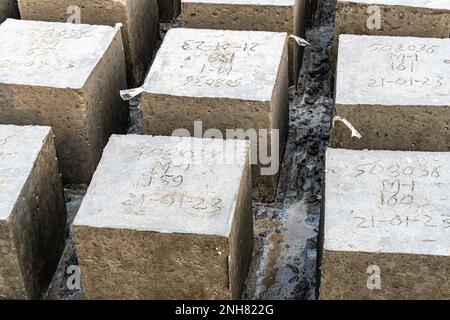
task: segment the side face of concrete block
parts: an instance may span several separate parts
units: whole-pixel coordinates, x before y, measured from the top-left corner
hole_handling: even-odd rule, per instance
[[[343,34],[365,35],[388,36],[406,36],[430,38],[448,38],[450,33],[450,6],[448,1],[444,0],[433,0],[429,1],[419,0],[369,0],[337,0],[336,13],[334,29],[334,38],[331,56],[332,69],[334,70],[337,56],[339,36]]]
[[[30,127],[0,126],[0,187],[2,191],[0,195],[0,246],[3,252],[0,258],[0,297],[8,299],[41,298],[48,286],[57,267],[63,248],[67,215],[51,129],[47,127]]]
[[[253,231],[251,201],[251,187],[248,143],[240,140],[233,141],[169,137],[130,136],[113,136],[108,144],[74,223],[74,229],[85,297],[97,299],[105,298],[122,299],[126,298],[143,299],[207,298],[214,299],[240,297],[252,252]],[[118,185],[112,181],[122,181]]]
[[[24,125],[45,125],[52,126],[55,134],[56,145],[64,180],[69,183],[88,183],[100,158],[101,152],[110,134],[126,132],[128,109],[126,104],[121,100],[118,91],[126,87],[125,64],[120,32],[110,27],[11,20],[7,20],[0,28],[0,123]]]
[[[227,130],[240,129],[244,132],[267,130],[270,150],[273,129],[279,130],[279,140],[275,141],[282,153],[287,133],[288,110],[287,46],[285,33],[229,31],[194,29],[173,29],[168,32],[144,85],[141,107],[143,129],[147,134],[172,135],[175,130],[186,129],[194,136],[194,121],[201,121],[203,130],[214,129],[220,130],[223,137],[227,137]],[[271,182],[265,190],[276,190],[276,183]],[[263,192],[267,198],[274,197],[274,192]]]
[[[87,102],[87,113],[86,115],[92,159],[91,165],[94,171],[101,158],[103,150],[112,134],[117,133],[126,133],[128,129],[129,109],[128,103],[122,100],[120,96],[120,90],[127,87],[126,72],[121,34],[117,33],[110,45],[84,85],[82,92]],[[93,170],[82,179],[84,180],[92,178]],[[103,84],[99,86],[99,78],[101,82]]]
[[[431,256],[427,255],[351,252],[344,252],[326,251],[322,261],[323,269],[327,271],[321,278],[321,300],[423,300],[440,300],[449,298],[450,286],[448,280],[448,271],[450,267],[450,258],[446,256]],[[377,289],[377,278],[379,270],[381,289]]]
[[[17,255],[17,251],[13,241],[11,227],[9,222],[2,219],[0,222],[0,249],[2,253],[0,257],[0,300],[7,299],[27,299],[27,294],[24,281],[20,270],[20,266]]]
[[[171,21],[179,15],[181,11],[181,1],[179,0],[158,0],[159,14],[162,23],[163,22],[169,22]]]
[[[128,0],[124,1],[112,0],[93,1],[89,0],[52,0],[48,1],[30,0],[19,0],[19,5],[22,19],[55,22],[76,22],[85,24],[114,26],[118,23],[123,23],[122,34],[125,49],[128,80],[130,86],[139,86],[144,81],[145,75],[153,54],[154,45],[158,38],[159,24],[157,0]]]
[[[2,0],[0,3],[0,24],[8,18],[18,18],[19,14],[17,6],[17,1],[15,0]]]
[[[306,1],[302,0],[289,0],[279,1],[275,4],[271,1],[261,1],[229,0],[222,1],[210,0],[182,0],[182,13],[184,26],[188,28],[218,29],[223,30],[236,30],[282,32],[303,37],[305,31],[306,7]],[[297,83],[301,62],[301,58],[303,51],[292,41],[289,45],[289,78],[291,84]]]
[[[128,0],[127,5],[127,24],[124,26],[127,33],[123,32],[124,36],[125,51],[127,60],[127,65],[129,77],[129,84],[134,87],[141,86],[144,81],[152,60],[155,45],[159,38],[159,25],[158,4],[157,0],[144,0],[138,1]]]
[[[337,121],[334,126],[331,141],[333,147],[356,149],[415,150],[420,151],[450,151],[450,134],[448,130],[450,123],[450,61],[447,56],[450,51],[450,39],[432,39],[416,38],[360,36],[342,35],[340,39],[340,46],[336,82],[336,115],[347,119],[363,137],[359,139],[352,137],[349,128]]]
[[[328,149],[326,156],[326,170],[324,218],[324,245],[321,272],[321,299],[417,299],[450,298],[450,285],[448,281],[450,261],[450,221],[447,184],[450,180],[449,153],[410,152],[390,151],[359,151],[339,149]],[[376,276],[381,276],[381,286],[377,288]]]
[[[338,0],[337,5],[335,23],[335,34],[337,37],[342,34],[369,35],[402,36],[407,36],[431,38],[448,38],[450,33],[450,5],[448,1],[437,0],[431,1],[415,0]]]
[[[300,12],[296,11],[299,1],[293,0],[278,1],[275,5],[272,1],[258,1],[226,0],[222,1],[208,0],[182,0],[182,6],[183,22],[185,27],[192,28],[229,30],[241,30],[283,32],[292,33],[295,31],[295,19]]]

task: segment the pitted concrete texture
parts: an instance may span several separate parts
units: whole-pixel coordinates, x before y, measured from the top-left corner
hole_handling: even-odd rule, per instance
[[[446,0],[337,0],[336,9],[336,14],[334,26],[334,36],[331,61],[331,67],[334,71],[337,54],[339,35],[344,34],[390,36],[406,36],[430,38],[448,38],[450,33],[450,2]]]
[[[78,12],[80,19],[79,23],[86,24],[115,26],[116,23],[123,23],[122,36],[124,44],[129,86],[138,86],[143,82],[152,57],[155,44],[158,39],[159,21],[157,0],[102,0],[98,1],[86,0],[18,0],[22,19],[55,22],[76,22]]]
[[[342,35],[340,39],[336,83],[336,115],[347,119],[361,134],[362,138],[351,137],[350,130],[340,122],[336,122],[333,131],[331,143],[333,147],[339,147],[351,149],[369,149],[417,151],[450,151],[450,39],[431,39],[407,37],[383,37]]]
[[[85,299],[235,299],[240,298],[252,253],[253,231],[249,153],[249,143],[241,140],[198,139],[182,137],[120,136],[113,135],[105,149],[104,154],[74,222],[74,231]]]
[[[409,36],[431,38],[448,38],[450,33],[450,2],[446,0],[338,0],[337,5],[335,23],[335,29],[336,41],[340,34],[374,35],[397,36]],[[375,24],[376,18],[381,22],[379,26]]]
[[[180,14],[181,10],[181,1],[179,0],[158,0],[159,14],[159,15],[161,22],[169,22],[173,20]]]
[[[57,267],[64,245],[64,238],[67,215],[62,187],[54,146],[53,135],[49,127],[31,127],[6,126],[0,125],[0,278],[0,299],[37,299],[41,298],[48,286]]]
[[[408,36],[430,38],[448,38],[450,34],[450,1],[446,0],[337,0],[336,13],[334,29],[334,42],[332,52],[332,68],[336,67],[334,63],[337,55],[339,34],[367,35],[402,36]]]
[[[15,0],[1,0],[0,3],[0,24],[8,18],[18,18],[19,14],[17,6],[17,1]]]
[[[329,148],[326,155],[326,173],[325,188],[323,256],[321,270],[321,299],[450,299],[450,232],[450,206],[447,186],[450,180],[450,153],[425,152],[377,151],[359,151]],[[380,287],[376,287],[377,283],[376,276],[381,276]]]
[[[268,151],[274,145],[281,156],[286,141],[288,117],[287,33],[228,31],[178,28],[169,30],[152,66],[143,88],[141,108],[143,131],[148,134],[171,136],[176,129],[186,129],[194,136],[194,121],[201,121],[204,130],[217,129],[222,132],[223,137],[227,137],[227,129],[253,130],[261,133],[268,142]],[[278,174],[261,176],[257,159],[252,158],[253,175],[256,199],[269,201],[275,197]],[[273,130],[280,130],[278,139]]]
[[[281,1],[259,0],[182,0],[182,17],[185,28],[193,28],[231,30],[263,31],[276,32],[284,32],[298,36],[303,37],[305,33],[305,22],[307,9],[305,0],[285,0]],[[292,39],[289,44],[289,78],[291,84],[297,84],[303,51]]]
[[[356,3],[376,5],[382,5],[399,6],[415,8],[424,8],[437,9],[450,10],[450,3],[446,0],[338,0],[338,2],[345,3]]]
[[[120,30],[106,26],[96,26],[14,20],[9,19],[0,26],[0,123],[23,125],[46,125],[52,127],[56,136],[56,146],[64,181],[68,183],[88,183],[101,156],[102,150],[111,134],[125,132],[128,124],[128,105],[120,99],[119,90],[126,88],[126,74],[123,49]]]

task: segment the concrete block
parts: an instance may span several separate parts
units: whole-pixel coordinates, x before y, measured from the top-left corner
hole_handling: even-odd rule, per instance
[[[6,20],[8,18],[18,18],[19,14],[17,6],[17,1],[15,0],[1,0],[0,3],[0,24]]]
[[[80,13],[80,22],[84,24],[102,25],[115,26],[116,23],[123,23],[122,35],[125,51],[128,79],[130,86],[139,86],[144,80],[151,61],[156,42],[159,36],[159,29],[158,6],[157,0],[102,0],[98,1],[86,0],[18,0],[22,19],[55,22],[76,22],[76,14]]]
[[[342,35],[340,39],[336,83],[336,115],[346,119],[361,133],[362,139],[352,138],[349,129],[340,122],[336,122],[332,132],[331,146],[349,149],[375,149],[417,151],[450,151],[450,39],[433,39],[406,37],[387,37]]]
[[[53,135],[49,127],[22,127],[0,125],[0,281],[0,299],[40,299],[45,292],[57,267],[63,249],[67,215],[61,181],[54,146]]]
[[[450,180],[450,153],[389,151],[361,151],[338,149],[328,149],[326,155],[326,163],[323,249],[321,271],[321,284],[320,295],[321,299],[450,299],[450,207],[448,187]]]
[[[407,36],[431,38],[448,38],[450,33],[450,2],[446,0],[338,0],[337,5],[335,23],[335,33],[337,37],[341,34],[370,35],[401,36]],[[381,24],[379,29],[374,23],[374,19],[379,14]]]
[[[158,0],[159,14],[159,15],[161,22],[169,22],[173,20],[180,14],[181,10],[181,1],[179,0]]]
[[[75,25],[71,24],[26,21],[8,19],[0,27],[0,123],[22,125],[51,125],[56,136],[56,146],[64,181],[68,183],[88,183],[101,156],[102,150],[111,134],[125,132],[128,124],[128,105],[120,99],[119,90],[126,88],[126,74],[123,49],[120,30],[106,26]]]
[[[267,129],[269,143],[268,150],[271,150],[271,142],[279,147],[280,155],[283,150],[287,134],[288,118],[287,33],[206,30],[178,28],[169,30],[152,66],[143,88],[141,108],[143,130],[146,134],[171,136],[176,129],[186,129],[193,135],[195,130],[194,121],[201,121],[204,130],[215,128],[222,132],[223,137],[227,136],[227,129],[253,129],[259,132]],[[252,177],[259,182],[254,184],[257,199],[268,199],[274,197],[276,189],[278,175],[261,176],[259,168],[255,165]],[[274,134],[274,130],[278,130],[279,138]],[[258,164],[253,157],[252,164]]]
[[[334,37],[331,60],[331,68],[334,70],[336,66],[335,62],[337,56],[339,35],[344,34],[365,35],[404,36],[408,36],[430,38],[448,38],[450,34],[450,2],[446,0],[337,0],[336,13],[334,31]]]
[[[251,197],[251,185],[248,142],[238,140],[202,139],[182,137],[120,136],[113,135],[109,142],[73,225],[85,299],[235,299],[240,298],[252,253],[253,231]]]
[[[306,0],[284,0],[275,2],[268,0],[182,0],[182,15],[184,26],[190,28],[216,29],[227,30],[265,31],[274,32],[284,32],[298,36],[303,37],[305,33],[305,24],[307,9]],[[303,51],[294,41],[290,41],[289,46],[289,76],[291,84],[297,84]]]

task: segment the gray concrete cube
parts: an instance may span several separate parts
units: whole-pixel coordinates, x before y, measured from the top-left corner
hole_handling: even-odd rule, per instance
[[[306,0],[284,0],[275,2],[271,0],[225,0],[221,1],[215,0],[182,0],[182,15],[184,26],[188,28],[216,29],[225,30],[269,31],[270,32],[284,32],[298,36],[303,37],[305,33],[305,24],[307,9]],[[303,51],[294,41],[290,41],[289,46],[289,78],[291,84],[297,84]]]
[[[450,2],[445,0],[338,0],[337,3],[335,23],[335,36],[343,34],[368,35],[401,36],[407,36],[431,38],[448,38],[450,33]],[[377,15],[381,24],[377,25]]]
[[[81,270],[84,297],[91,299],[240,299],[252,254],[253,228],[251,197],[251,184],[248,142],[237,140],[199,139],[182,137],[122,136],[113,135],[109,142],[73,225],[79,263]]]
[[[407,36],[431,38],[448,38],[450,34],[450,2],[446,0],[337,0],[334,30],[334,40],[331,60],[332,68],[335,69],[335,65],[338,48],[338,39],[341,34],[392,36]]]
[[[46,125],[52,127],[56,136],[55,141],[64,183],[88,183],[101,156],[103,149],[111,133],[125,133],[128,125],[128,105],[120,99],[119,90],[126,88],[126,79],[125,62],[120,30],[107,26],[97,26],[15,20],[9,19],[0,26],[0,123],[22,125]]]
[[[320,294],[321,299],[450,299],[450,207],[448,186],[450,181],[450,153],[429,152],[377,151],[360,151],[329,148],[326,155],[325,198],[323,214],[323,245]]]
[[[22,19],[56,22],[77,22],[77,13],[80,14],[78,23],[86,24],[115,26],[116,23],[122,23],[122,37],[124,44],[127,68],[128,80],[130,86],[138,86],[143,82],[152,58],[154,48],[159,36],[159,29],[158,6],[157,0],[65,0],[18,0]]]
[[[0,125],[0,299],[40,299],[46,291],[56,269],[63,250],[67,216],[61,180],[58,168],[54,145],[53,135],[49,127],[24,127]]]
[[[353,149],[374,149],[416,151],[450,151],[450,39],[434,39],[407,37],[387,37],[342,35],[340,39],[335,92],[336,115],[346,119],[360,132],[361,138],[352,137],[350,130],[341,122],[335,122],[330,143],[334,147]]]

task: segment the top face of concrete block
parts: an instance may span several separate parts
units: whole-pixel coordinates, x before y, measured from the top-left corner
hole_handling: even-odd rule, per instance
[[[87,79],[111,43],[118,30],[107,26],[98,26],[62,23],[29,21],[8,19],[0,27],[0,83],[63,88],[82,88]]]
[[[405,152],[391,151],[358,151],[339,149],[328,149],[326,157],[325,232],[325,249],[333,251],[351,251],[437,255],[450,256],[450,196],[448,188],[450,181],[450,153]]]
[[[423,8],[440,9],[450,9],[450,2],[447,0],[338,0],[338,2],[358,3],[371,5],[375,5],[398,6],[403,6]]]
[[[280,0],[276,1],[270,0],[182,0],[183,3],[189,3],[212,4],[235,5],[261,6],[294,6],[297,0]]]
[[[190,97],[226,98],[256,101],[271,101],[273,91],[275,84],[287,37],[286,33],[261,32],[249,31],[233,31],[175,28],[168,32],[152,66],[144,85],[144,90],[150,93]]]
[[[0,220],[5,220],[9,217],[30,174],[38,155],[43,147],[43,143],[50,132],[50,127],[30,126],[24,126],[0,125]]]
[[[169,233],[190,233],[229,236],[238,193],[248,154],[248,143],[242,140],[219,140],[170,137],[157,137],[132,135],[124,136],[113,135],[109,142],[73,225],[103,228],[123,229]]]
[[[421,106],[431,105],[438,106],[450,106],[450,39],[434,39],[406,37],[362,36],[341,35],[339,39],[339,48],[336,87],[336,103],[347,105],[398,105]]]

